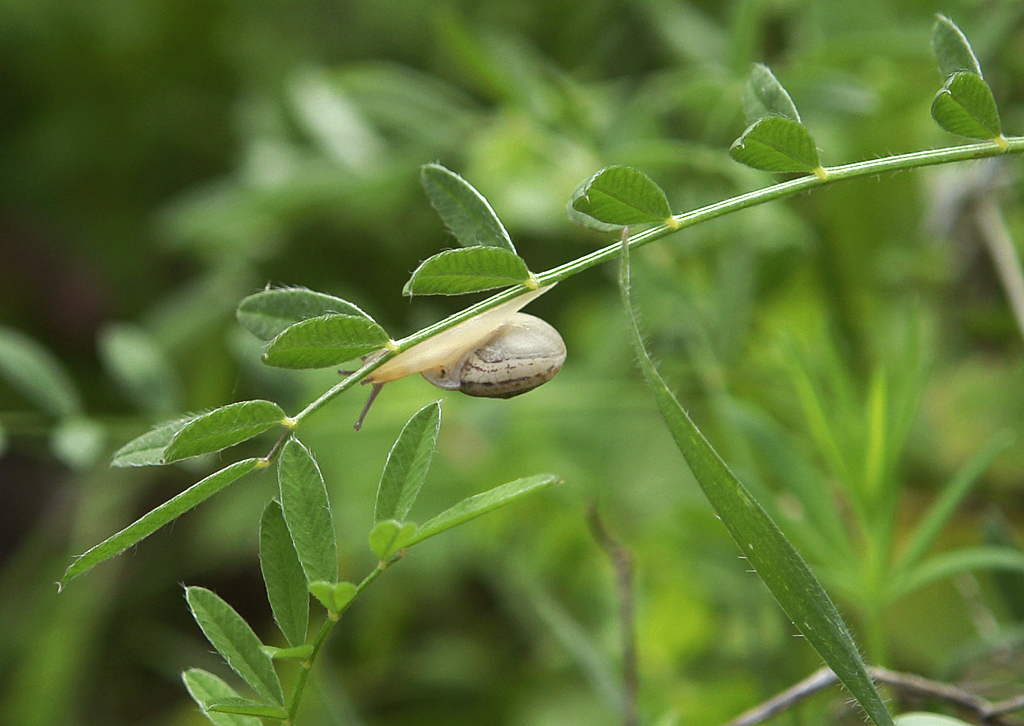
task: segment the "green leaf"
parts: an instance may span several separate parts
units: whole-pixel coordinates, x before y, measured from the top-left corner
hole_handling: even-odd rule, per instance
[[[212,496],[244,475],[266,464],[262,459],[252,458],[237,462],[207,477],[149,512],[121,531],[93,547],[77,558],[65,572],[58,584],[61,589],[70,581],[105,560],[117,555]]]
[[[132,440],[120,448],[113,456],[111,466],[118,467],[160,465],[164,464],[163,456],[168,445],[177,433],[188,423],[197,418],[196,414],[158,424],[149,431]]]
[[[634,168],[616,165],[603,168],[581,184],[574,192],[568,206],[569,218],[585,226],[604,231],[631,225],[649,223],[662,223],[673,225],[671,209],[665,194],[660,187],[642,172]]]
[[[262,359],[267,365],[292,369],[324,368],[357,358],[384,347],[389,339],[383,328],[375,322],[364,317],[332,313],[304,320],[287,328],[275,337],[268,345]]]
[[[893,600],[900,598],[926,585],[946,578],[961,572],[973,570],[1007,570],[1024,572],[1024,552],[1011,547],[993,545],[985,546],[968,547],[941,553],[925,561],[905,575],[894,587]]]
[[[896,726],[970,726],[969,723],[953,717],[939,714],[920,712],[913,712],[899,715],[895,719]]]
[[[271,718],[284,721],[288,718],[288,713],[284,708],[249,699],[238,697],[233,697],[220,700],[209,705],[209,711],[219,713],[232,714],[262,718]]]
[[[508,233],[486,199],[462,177],[437,164],[429,164],[421,167],[421,182],[433,206],[461,246],[467,247],[479,245],[502,248],[514,254],[515,249]]]
[[[160,463],[164,464],[222,450],[247,440],[269,429],[286,423],[286,414],[276,403],[263,400],[253,400],[230,404],[192,418],[174,434],[164,452]]]
[[[337,582],[338,559],[335,528],[324,481],[318,466],[308,450],[297,439],[290,439],[282,451],[279,462],[279,479],[282,511],[307,582],[319,581]]]
[[[524,260],[514,253],[498,247],[471,247],[444,251],[427,259],[415,270],[403,289],[404,296],[439,294],[451,295],[475,292],[528,282],[532,276]]]
[[[143,411],[156,416],[165,416],[181,409],[181,391],[180,380],[167,352],[150,332],[140,326],[126,323],[110,323],[100,331],[97,341],[98,351],[106,369],[130,399]]]
[[[797,122],[801,121],[799,114],[789,94],[772,73],[768,67],[756,62],[745,85],[743,95],[744,114],[749,125],[769,116],[781,116]]]
[[[328,611],[335,614],[343,612],[359,590],[355,584],[343,581],[334,584],[323,581],[309,582],[309,590]]]
[[[260,640],[241,616],[227,603],[214,593],[204,588],[194,586],[186,588],[186,598],[193,615],[206,637],[236,673],[262,697],[279,706],[284,704],[283,691],[271,659],[263,652]]]
[[[269,341],[289,327],[304,320],[333,313],[361,317],[369,319],[368,315],[355,305],[342,299],[323,293],[299,287],[289,287],[265,290],[244,298],[237,308],[236,316],[240,324],[262,340]]]
[[[932,46],[943,78],[947,79],[958,72],[965,71],[972,73],[980,77],[983,75],[980,65],[967,39],[957,26],[946,16],[939,14],[933,27]]]
[[[404,521],[417,497],[424,481],[433,455],[440,426],[441,411],[439,401],[426,406],[412,416],[405,426],[389,453],[379,485],[375,502],[374,523],[386,520]]]
[[[423,524],[405,544],[407,548],[445,531],[512,502],[525,495],[561,482],[557,476],[550,474],[541,474],[508,482],[492,489],[467,498]]]
[[[211,712],[208,710],[211,704],[238,697],[233,688],[217,676],[197,668],[193,668],[183,672],[182,677],[187,690],[193,699],[200,707],[208,719],[216,726],[261,726],[262,721],[253,717]]]
[[[755,123],[746,129],[741,137],[734,142],[729,152],[734,160],[757,169],[773,172],[801,172],[822,174],[817,149],[813,138],[802,123],[780,116],[770,116]]]
[[[412,522],[399,522],[395,520],[383,520],[377,522],[372,529],[369,538],[370,548],[381,561],[385,561],[401,549],[405,547],[416,531],[417,525]]]
[[[978,75],[968,72],[959,72],[952,75],[936,95],[931,106],[932,116],[939,126],[950,133],[974,139],[991,140],[1001,138],[1001,126],[998,109],[988,84]]]
[[[306,641],[309,611],[309,595],[305,576],[286,524],[280,504],[273,499],[265,509],[262,517],[260,531],[260,564],[274,618],[289,644],[299,647]]]
[[[82,410],[81,399],[72,379],[59,360],[40,344],[17,330],[0,326],[0,376],[35,405],[52,416],[61,417],[79,414]]]
[[[858,650],[839,612],[807,565],[763,509],[742,485],[688,416],[657,371],[644,346],[630,297],[628,246],[623,244],[620,272],[620,285],[631,338],[644,376],[670,432],[701,488],[747,559],[800,631],[878,726],[892,726],[892,720],[869,674]]]
[[[993,438],[986,447],[962,468],[924,515],[909,537],[897,566],[897,574],[891,579],[897,583],[904,581],[907,572],[913,570],[937,539],[941,531],[980,477],[992,464],[1014,441],[1014,436],[1004,433]]]

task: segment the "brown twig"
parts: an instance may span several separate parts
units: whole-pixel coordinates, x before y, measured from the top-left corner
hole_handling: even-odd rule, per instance
[[[1021,722],[1004,717],[1009,713],[1024,709],[1024,695],[997,702],[992,702],[962,688],[946,683],[932,680],[913,674],[902,673],[879,667],[870,667],[868,672],[877,681],[883,683],[904,694],[943,701],[959,708],[971,715],[980,723],[995,726],[1011,726]],[[725,726],[753,726],[785,710],[838,681],[831,669],[824,667],[807,678],[728,722]]]
[[[637,704],[639,691],[637,656],[635,641],[634,568],[631,554],[614,539],[603,523],[595,505],[590,505],[587,518],[594,539],[608,556],[615,570],[621,632],[623,689],[622,708],[622,726],[639,726],[639,721]]]

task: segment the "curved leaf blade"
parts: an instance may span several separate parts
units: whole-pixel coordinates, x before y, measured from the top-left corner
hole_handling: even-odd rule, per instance
[[[979,63],[968,40],[959,28],[946,16],[938,14],[933,26],[932,39],[932,47],[944,80],[959,72],[964,71],[972,73],[982,78],[982,71]]]
[[[152,429],[130,441],[119,449],[112,458],[111,466],[118,467],[161,465],[165,463],[163,459],[166,448],[176,434],[187,424],[198,416],[197,414],[165,422],[157,425]]]
[[[80,396],[72,378],[63,365],[49,350],[31,338],[12,328],[0,326],[0,376],[34,404],[47,413],[58,418],[80,414],[83,410]]]
[[[67,569],[58,584],[61,589],[74,578],[88,571],[101,562],[117,555],[204,501],[246,474],[266,464],[262,459],[252,458],[237,462],[205,478],[149,512],[121,531],[91,548],[76,559]]]
[[[384,347],[390,338],[379,324],[365,317],[332,313],[301,321],[288,327],[271,340],[266,349],[262,359],[264,363],[271,366],[292,369],[324,368],[357,358]]]
[[[755,63],[745,84],[743,94],[744,115],[749,125],[770,116],[781,116],[797,122],[801,121],[797,108],[788,93],[766,65]]]
[[[867,670],[864,662],[838,610],[804,561],[760,505],[739,481],[689,417],[656,369],[643,344],[629,290],[628,246],[623,244],[620,272],[620,288],[631,338],[645,379],[654,396],[660,412],[695,478],[744,555],[796,626],[878,726],[892,726],[892,720]]]
[[[168,463],[222,450],[247,440],[276,426],[286,424],[286,414],[277,404],[264,400],[253,400],[230,404],[192,418],[174,434],[163,453],[161,463]]]
[[[508,482],[492,489],[467,498],[423,524],[403,545],[408,548],[440,533],[471,520],[514,501],[521,497],[560,482],[560,478],[552,474],[541,474]]]
[[[204,588],[194,586],[186,588],[186,599],[193,615],[208,640],[221,655],[232,669],[262,697],[279,706],[284,706],[284,697],[281,685],[271,659],[262,649],[262,643],[248,624],[228,603],[211,591]]]
[[[952,75],[936,95],[931,106],[931,114],[938,125],[948,132],[969,138],[988,140],[1001,139],[1001,124],[998,109],[988,84],[978,75],[968,72],[957,72]]]
[[[386,520],[396,520],[403,523],[415,501],[424,482],[434,453],[441,420],[441,409],[439,401],[429,404],[412,416],[403,429],[388,455],[376,496],[374,515],[374,524]]]
[[[528,283],[531,278],[531,274],[524,260],[514,253],[502,248],[477,246],[444,251],[427,259],[415,270],[403,289],[404,296],[440,294],[451,295],[482,291],[511,285]]]
[[[240,324],[263,341],[271,340],[290,326],[307,319],[330,314],[341,314],[370,319],[368,315],[354,304],[334,296],[300,287],[289,287],[264,290],[244,298],[236,309],[236,317]]]
[[[605,231],[631,225],[650,223],[660,223],[672,224],[672,212],[664,191],[644,173],[632,167],[614,165],[602,169],[586,180],[574,192],[567,207],[570,219],[585,226]]]
[[[428,164],[421,167],[421,183],[431,203],[458,242],[464,247],[483,246],[502,248],[514,254],[515,249],[508,233],[487,200],[471,185],[460,176],[438,164]]]
[[[288,643],[296,647],[305,643],[308,628],[309,598],[306,579],[283,515],[280,503],[273,499],[266,507],[261,520],[259,546],[261,569],[274,618]]]
[[[282,451],[279,461],[279,483],[283,515],[307,582],[322,581],[333,583],[338,581],[338,555],[334,523],[326,488],[320,469],[308,450],[297,439],[290,439]]]
[[[238,697],[238,695],[233,688],[217,676],[197,668],[192,668],[182,673],[182,678],[187,690],[193,699],[202,710],[205,716],[216,726],[261,726],[261,721],[254,717],[212,712],[210,710],[211,705],[219,702]]]
[[[780,116],[770,116],[754,123],[733,144],[729,151],[730,156],[736,161],[760,170],[774,172],[799,172],[821,174],[821,167],[814,139],[802,123]]]

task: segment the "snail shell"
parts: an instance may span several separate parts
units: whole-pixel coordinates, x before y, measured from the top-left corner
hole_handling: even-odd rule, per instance
[[[423,377],[435,386],[449,390],[459,390],[471,396],[498,398],[509,398],[527,392],[549,380],[561,369],[566,357],[566,347],[560,335],[554,327],[537,317],[517,312],[473,349],[432,369],[422,371]]]

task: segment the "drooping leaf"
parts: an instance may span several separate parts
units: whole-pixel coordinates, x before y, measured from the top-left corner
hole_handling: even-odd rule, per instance
[[[273,499],[264,510],[260,530],[260,564],[274,618],[289,644],[299,646],[305,642],[308,627],[309,599],[305,575],[291,539],[280,504]]]
[[[460,244],[467,247],[480,245],[501,248],[515,254],[515,249],[508,233],[486,199],[462,177],[437,164],[428,164],[421,167],[421,182],[434,208]]]
[[[660,222],[672,225],[672,215],[670,206],[663,190],[644,173],[632,167],[614,165],[602,169],[586,180],[575,190],[567,207],[570,219],[585,226],[604,231],[631,225]]]
[[[240,324],[262,340],[269,341],[290,326],[307,319],[330,314],[341,314],[370,319],[368,315],[354,304],[334,296],[300,287],[289,287],[264,290],[244,298],[237,308],[236,316]]]
[[[332,313],[303,320],[288,327],[271,340],[266,349],[262,359],[267,365],[292,369],[322,368],[337,365],[380,349],[386,345],[389,339],[387,334],[380,325],[366,317]]]
[[[770,116],[752,124],[733,144],[729,152],[734,160],[757,169],[773,172],[800,172],[822,174],[816,145],[813,138],[802,123],[780,116]]]
[[[167,463],[222,450],[247,440],[269,429],[286,423],[285,413],[276,403],[263,400],[253,400],[230,404],[192,418],[174,434],[163,453],[161,463]]]
[[[236,673],[262,697],[279,706],[284,706],[283,691],[272,661],[262,649],[261,642],[249,625],[230,605],[210,590],[193,586],[186,588],[186,599],[194,617],[209,641]]]
[[[359,590],[355,584],[345,581],[333,583],[322,581],[315,581],[308,584],[308,589],[329,612],[336,614],[343,612]]]
[[[790,96],[768,67],[759,63],[755,63],[745,85],[743,95],[744,114],[748,124],[753,124],[763,118],[771,116],[782,116],[797,122],[801,121],[799,114]]]
[[[231,697],[209,704],[209,710],[213,712],[249,716],[261,718],[271,718],[283,721],[288,718],[288,713],[284,708],[251,699],[239,697]]]
[[[478,247],[445,250],[427,259],[415,270],[403,289],[404,296],[440,294],[451,295],[475,292],[528,282],[531,276],[525,262],[515,253],[499,247]]]
[[[82,413],[81,399],[70,375],[59,360],[35,340],[12,328],[0,326],[0,377],[34,404],[47,413],[58,418]]]
[[[213,712],[209,711],[209,705],[239,696],[233,688],[217,676],[197,668],[193,668],[183,672],[182,678],[188,692],[214,726],[261,726],[262,722],[255,717]]]
[[[127,323],[110,323],[101,330],[97,340],[98,351],[106,369],[132,401],[143,411],[156,416],[165,416],[181,409],[181,389],[180,380],[167,352],[150,332],[140,326]]]
[[[198,414],[160,423],[149,431],[135,438],[123,446],[114,454],[111,465],[115,467],[121,467],[159,465],[165,463],[163,459],[164,452],[175,435],[188,423],[196,418]]]
[[[337,583],[338,559],[335,528],[325,485],[320,469],[307,449],[297,439],[291,439],[282,451],[279,462],[279,482],[283,514],[307,582],[322,580],[332,583]]]
[[[970,138],[992,140],[1001,138],[1001,125],[998,109],[988,84],[979,76],[973,73],[962,71],[950,76],[933,100],[931,111],[933,118],[942,128],[951,133]]]
[[[417,525],[413,522],[399,522],[392,519],[376,522],[370,533],[368,540],[371,549],[378,558],[383,562],[407,545],[417,529]]]
[[[932,40],[932,46],[943,78],[947,79],[958,72],[965,71],[983,77],[981,67],[966,37],[950,19],[943,15],[939,14],[933,27]]]
[[[620,271],[620,286],[630,334],[644,378],[675,441],[700,486],[744,555],[795,625],[878,726],[892,726],[892,720],[868,672],[861,656],[838,610],[804,561],[758,503],[743,486],[698,429],[666,385],[648,355],[638,328],[629,290],[628,248],[624,243]]]
[[[523,496],[560,482],[557,476],[550,474],[541,474],[508,482],[492,489],[467,498],[423,524],[403,545],[408,548],[438,534],[512,502]]]
[[[207,477],[149,512],[124,529],[93,547],[77,558],[65,572],[58,584],[62,588],[70,581],[105,560],[117,555],[212,496],[244,475],[266,464],[260,459],[252,458],[237,462]]]
[[[374,514],[374,523],[386,520],[404,521],[417,497],[424,481],[433,455],[440,426],[441,411],[439,401],[426,406],[412,416],[403,429],[388,455],[377,492]]]

